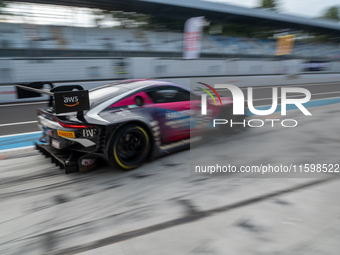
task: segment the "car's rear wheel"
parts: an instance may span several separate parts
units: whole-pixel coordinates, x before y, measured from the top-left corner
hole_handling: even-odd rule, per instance
[[[136,168],[140,166],[146,161],[148,157],[150,152],[151,144],[150,138],[145,128],[138,124],[129,124],[119,129],[113,138],[110,143],[110,149],[109,153],[110,161],[115,165],[120,168],[124,170],[130,170]]]

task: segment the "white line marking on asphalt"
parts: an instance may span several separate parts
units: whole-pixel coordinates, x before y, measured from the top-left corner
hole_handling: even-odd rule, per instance
[[[4,105],[0,105],[0,107],[4,107],[17,106],[29,105],[40,104],[45,104],[48,102],[46,101],[42,102],[39,102],[25,103],[9,104]]]
[[[20,125],[27,124],[36,123],[39,121],[25,121],[27,122],[22,122],[12,123],[0,124],[0,127],[7,126]]]
[[[0,155],[2,155],[7,152],[22,150],[31,149],[35,147],[34,145],[31,146],[21,147],[9,149],[4,150],[0,150]]]
[[[0,136],[0,138],[10,137],[17,136],[21,135],[34,134],[42,133],[42,131],[35,131],[37,132],[33,132],[21,133],[9,135],[6,135]]]

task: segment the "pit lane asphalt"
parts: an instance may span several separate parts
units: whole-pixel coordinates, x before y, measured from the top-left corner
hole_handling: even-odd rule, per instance
[[[37,103],[5,104],[0,105],[0,136],[22,133],[40,131],[35,123],[23,124],[21,123],[24,122],[36,121],[36,109],[47,106],[45,102],[35,102]],[[340,82],[334,82],[332,83],[293,85],[288,85],[307,89],[311,92],[312,96],[311,100],[329,98],[340,97]],[[254,106],[268,105],[272,103],[271,96],[272,98],[272,85],[267,87],[254,87]],[[227,90],[218,90],[220,96],[231,96],[230,92]],[[247,92],[247,88],[242,88],[246,99]],[[294,96],[294,94],[290,94],[289,96]],[[279,98],[280,96],[280,89],[279,91]]]
[[[253,128],[214,140],[200,146],[147,163],[134,171],[124,172],[106,167],[91,171],[66,175],[42,155],[34,151],[13,155],[0,159],[0,254],[61,254],[82,254],[86,255],[103,254],[131,255],[140,254],[152,255],[193,254],[214,254],[218,255],[233,254],[251,255],[294,254],[338,254],[339,248],[339,173],[326,173],[297,176],[293,173],[283,179],[276,175],[266,178],[259,178],[250,173],[226,174],[217,178],[208,175],[190,175],[190,164],[210,161],[214,163],[240,165],[273,164],[339,163],[340,142],[338,138],[339,104],[310,108],[312,116],[305,116],[299,111],[290,111],[286,117],[296,119],[300,124],[295,128],[269,127]]]

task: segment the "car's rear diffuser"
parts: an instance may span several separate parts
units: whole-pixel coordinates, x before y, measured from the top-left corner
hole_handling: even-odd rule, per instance
[[[40,151],[46,157],[47,157],[51,158],[51,162],[53,163],[61,169],[64,169],[66,174],[77,172],[79,172],[78,161],[79,157],[77,157],[71,152],[66,153],[56,149],[49,145],[35,143],[36,147],[36,149]]]

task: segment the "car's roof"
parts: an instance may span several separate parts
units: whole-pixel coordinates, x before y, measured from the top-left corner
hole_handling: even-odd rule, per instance
[[[90,100],[91,108],[99,105],[108,100],[116,99],[121,97],[122,95],[127,96],[131,93],[133,93],[139,90],[147,89],[154,86],[174,86],[181,87],[181,86],[168,82],[164,81],[154,80],[125,80],[123,81],[117,82],[97,87],[90,90]]]
[[[154,86],[168,86],[181,87],[181,86],[168,82],[164,81],[154,80],[126,80],[119,82],[113,83],[98,87],[90,90],[90,96],[89,94],[90,99],[91,109],[87,112],[87,116],[96,119],[102,119],[98,115],[101,111],[115,102],[118,101],[132,93],[139,91],[139,89],[143,90]]]
[[[127,89],[129,90],[133,90],[139,88],[146,87],[144,86],[163,85],[169,85],[178,86],[174,84],[169,82],[157,80],[125,80],[127,81],[123,81],[117,85],[116,86],[122,87]]]
[[[90,91],[93,91],[103,89],[101,88],[116,87],[120,88],[123,90],[128,91],[150,86],[165,85],[173,86],[177,86],[182,87],[180,86],[169,82],[157,80],[135,79],[133,80],[125,80],[108,84],[90,89]]]

